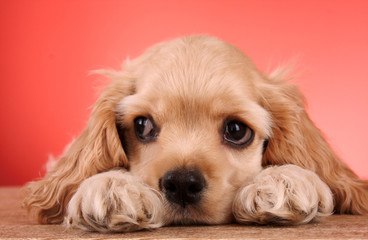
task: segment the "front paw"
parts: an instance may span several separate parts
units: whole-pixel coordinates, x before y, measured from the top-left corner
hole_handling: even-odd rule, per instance
[[[331,215],[333,208],[333,201],[332,194],[328,186],[314,173],[308,170],[303,169],[294,165],[284,165],[282,166],[276,166],[267,168],[255,177],[253,183],[240,190],[235,199],[233,207],[233,213],[237,221],[241,223],[250,223],[250,222],[262,224],[272,223],[283,224],[298,224],[307,223],[317,217],[326,216]]]
[[[85,180],[80,186],[70,201],[67,209],[66,222],[68,226],[77,227],[86,230],[104,232],[125,232],[151,228],[156,228],[162,226],[163,208],[161,196],[158,192],[144,184],[137,178],[124,171],[116,170],[95,175]]]

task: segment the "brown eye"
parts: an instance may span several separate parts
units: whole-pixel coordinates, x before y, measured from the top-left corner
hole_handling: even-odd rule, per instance
[[[254,131],[242,122],[234,120],[235,121],[230,121],[225,124],[223,137],[226,142],[236,146],[239,147],[245,147],[252,143],[252,142],[254,138]]]
[[[134,124],[135,132],[137,137],[140,141],[145,142],[149,141],[157,137],[158,135],[158,131],[156,127],[153,122],[149,119],[145,117],[138,117],[134,120]]]

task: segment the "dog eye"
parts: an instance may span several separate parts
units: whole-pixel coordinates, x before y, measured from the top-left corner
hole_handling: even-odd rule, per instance
[[[231,121],[226,123],[223,136],[224,140],[229,143],[237,146],[238,147],[245,147],[247,146],[253,141],[254,137],[254,131],[242,122],[238,121],[234,120],[236,121]]]
[[[157,129],[154,124],[151,120],[145,117],[137,117],[134,121],[134,126],[136,135],[139,140],[145,142],[149,141],[157,137],[158,134]]]

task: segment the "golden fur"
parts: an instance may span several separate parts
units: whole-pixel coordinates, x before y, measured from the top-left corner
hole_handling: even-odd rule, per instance
[[[28,209],[33,209],[40,223],[62,223],[65,217],[69,225],[102,232],[117,231],[131,231],[144,228],[153,228],[169,224],[218,224],[232,222],[284,223],[293,224],[306,223],[317,217],[329,215],[333,210],[338,213],[368,214],[368,181],[360,180],[333,152],[321,133],[309,118],[304,107],[304,99],[297,87],[287,83],[276,74],[267,76],[259,72],[248,57],[234,46],[212,37],[202,36],[192,36],[155,45],[140,57],[126,64],[123,71],[99,71],[113,80],[96,103],[87,126],[80,136],[73,142],[42,180],[29,183],[24,204]],[[165,194],[160,187],[160,179],[169,171],[182,168],[199,170],[207,183],[198,203],[184,208],[165,199]],[[240,148],[225,143],[222,134],[224,123],[230,119],[242,121],[254,131],[254,138],[249,146]],[[141,116],[152,118],[159,131],[157,138],[148,143],[137,140],[134,130],[134,120]],[[264,141],[268,141],[268,147],[264,153]]]

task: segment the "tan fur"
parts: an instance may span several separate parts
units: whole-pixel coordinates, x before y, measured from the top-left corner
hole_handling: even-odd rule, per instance
[[[261,101],[261,105],[271,113],[274,123],[272,131],[274,136],[270,139],[267,151],[263,158],[263,166],[273,165],[294,164],[306,169],[314,171],[332,190],[336,204],[335,211],[339,213],[368,214],[368,181],[359,179],[345,163],[340,160],[327,143],[323,135],[310,119],[304,107],[305,103],[304,98],[297,87],[286,83],[277,79],[266,80],[260,89]]]
[[[286,224],[298,224],[307,223],[316,218],[330,215],[333,209],[333,204],[332,195],[328,186],[318,178],[316,174],[312,172],[293,165],[284,165],[282,166],[275,166],[269,167],[263,171],[254,178],[253,182],[238,192],[233,205],[233,212],[237,221],[241,223],[256,223],[263,224],[267,223]]]
[[[97,230],[101,232],[120,232],[137,230],[147,228],[156,228],[163,225],[162,218],[163,213],[162,208],[163,208],[161,196],[158,192],[146,185],[138,178],[122,170],[114,170],[108,172],[97,174],[89,178],[81,184],[79,189],[70,201],[66,221],[69,226],[78,227],[85,230]]]
[[[70,199],[77,189],[80,183],[87,178],[93,175],[110,169],[116,167],[124,167],[128,166],[128,162],[121,146],[116,130],[115,113],[114,108],[119,100],[130,93],[130,79],[119,79],[119,81],[114,81],[105,91],[97,102],[95,107],[92,113],[87,127],[82,133],[71,145],[64,154],[42,180],[28,183],[26,188],[27,196],[24,201],[24,206],[29,209],[34,209],[39,222],[42,223],[59,223],[63,221],[66,207]]]
[[[247,222],[271,223],[278,219],[280,223],[287,222],[292,224],[305,223],[319,216],[327,215],[331,212],[332,200],[330,188],[333,194],[336,213],[368,214],[368,182],[360,179],[336,156],[306,113],[303,96],[298,89],[274,75],[268,77],[260,73],[249,59],[238,48],[214,38],[203,36],[193,36],[155,45],[140,57],[126,64],[123,71],[101,71],[113,80],[96,103],[86,128],[42,180],[27,184],[28,194],[24,202],[26,208],[34,209],[40,223],[62,223],[67,211],[67,224],[100,231],[131,231],[144,228],[152,228],[167,224],[190,224],[199,223],[214,224],[227,223],[232,221]],[[208,183],[199,204],[182,209],[168,202],[160,191],[159,181],[167,171],[183,167],[199,169]],[[226,144],[222,138],[223,123],[229,119],[237,119],[247,124],[256,133],[253,141],[248,147],[237,149]],[[264,194],[263,200],[274,206],[264,204],[252,205],[253,200],[249,197],[261,194],[254,186],[266,180],[271,172],[277,176],[271,184],[277,183],[279,201],[284,203],[282,212],[272,212],[272,218],[265,217],[266,208],[281,206],[273,203],[274,194]],[[140,116],[151,117],[160,130],[158,138],[151,143],[142,143],[135,137],[133,120]],[[290,185],[295,189],[305,189],[297,192],[310,193],[313,198],[313,203],[306,201],[308,195],[298,195],[300,202],[293,198],[295,191],[282,191]],[[268,148],[263,155],[263,144],[264,140],[269,140]],[[108,171],[115,168],[124,168],[129,171]],[[299,172],[299,178],[293,181],[295,171]],[[112,186],[126,186],[125,182],[132,184],[129,188]],[[99,196],[99,201],[93,203],[92,198]]]

